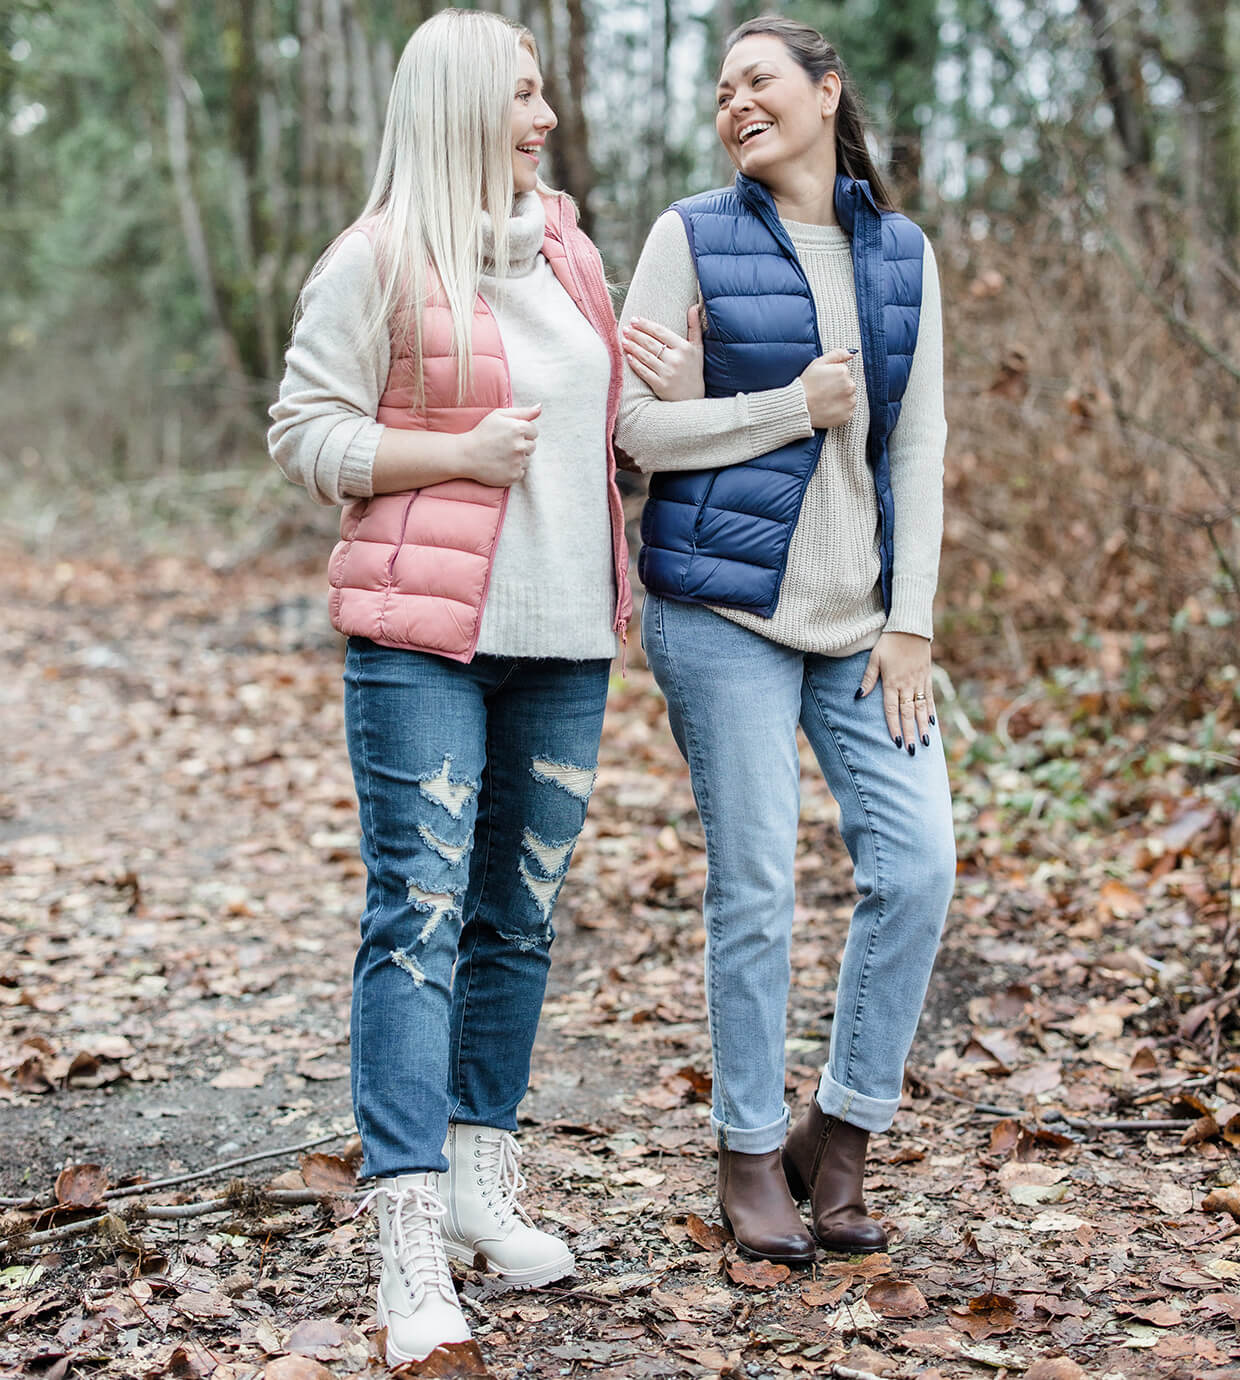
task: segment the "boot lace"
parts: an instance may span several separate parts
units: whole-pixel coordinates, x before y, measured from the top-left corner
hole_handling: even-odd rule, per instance
[[[437,1292],[453,1302],[456,1296],[443,1243],[440,1221],[446,1214],[446,1207],[436,1193],[420,1185],[410,1185],[396,1191],[383,1185],[373,1189],[360,1201],[355,1216],[376,1203],[376,1211],[390,1213],[389,1239],[392,1261],[414,1301],[418,1302],[428,1292]]]
[[[484,1188],[484,1201],[496,1214],[500,1226],[506,1233],[515,1226],[518,1218],[527,1225],[532,1225],[531,1220],[517,1201],[517,1197],[525,1188],[526,1182],[518,1166],[523,1153],[511,1133],[504,1132],[496,1140],[485,1140],[476,1135],[475,1157],[478,1162],[478,1172]]]

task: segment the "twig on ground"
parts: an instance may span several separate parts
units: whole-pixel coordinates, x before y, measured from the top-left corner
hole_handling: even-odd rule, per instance
[[[294,1145],[280,1147],[243,1156],[198,1170],[128,1186],[119,1186],[108,1190],[101,1196],[104,1201],[140,1196],[171,1187],[209,1177],[224,1171],[265,1160],[294,1154],[323,1145],[352,1134],[352,1130],[342,1130]],[[35,1211],[56,1205],[54,1194],[46,1193],[40,1197],[28,1198],[0,1198],[0,1207],[10,1207]]]
[[[1183,1131],[1196,1123],[1192,1120],[1117,1119],[1097,1120],[1074,1117],[1058,1109],[1049,1109],[1039,1115],[1040,1122],[1048,1124],[1063,1123],[1075,1130],[1091,1134],[1104,1131],[1138,1132],[1155,1131]],[[973,1101],[937,1084],[926,1082],[923,1076],[922,1080],[936,1094],[969,1107],[979,1114],[1017,1120],[1023,1120],[1028,1114],[1024,1110]]]
[[[220,1197],[196,1203],[147,1206],[135,1211],[132,1221],[122,1214],[105,1213],[34,1233],[11,1231],[0,1237],[0,1249],[17,1250],[85,1234],[112,1218],[118,1218],[127,1228],[143,1221],[180,1220],[218,1213],[237,1212],[244,1204],[244,1194],[238,1189]],[[319,1202],[328,1197],[341,1197],[348,1201],[357,1195],[336,1195],[308,1190],[266,1190],[254,1189],[254,1198],[258,1201],[284,1206],[303,1206]]]

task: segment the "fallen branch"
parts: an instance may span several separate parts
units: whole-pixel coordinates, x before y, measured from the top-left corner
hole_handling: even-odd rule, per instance
[[[0,1238],[0,1249],[8,1251],[20,1250],[85,1234],[112,1220],[117,1220],[127,1228],[147,1220],[160,1221],[164,1220],[175,1221],[208,1215],[235,1212],[244,1207],[267,1203],[283,1206],[302,1206],[317,1203],[328,1197],[340,1196],[350,1200],[357,1195],[335,1195],[309,1190],[253,1190],[251,1196],[244,1192],[250,1186],[242,1185],[237,1189],[217,1198],[196,1203],[142,1207],[131,1218],[119,1213],[102,1213],[95,1216],[34,1233],[10,1232]]]
[[[140,1196],[215,1175],[224,1171],[269,1159],[287,1156],[317,1147],[352,1134],[351,1129],[336,1132],[297,1144],[254,1153],[210,1166],[199,1170],[133,1185],[109,1189],[101,1195],[104,1201]],[[0,1197],[0,1206],[36,1211],[57,1205],[54,1193],[46,1193],[40,1197],[20,1199]]]
[[[1040,1114],[1040,1122],[1047,1124],[1062,1123],[1075,1130],[1091,1134],[1106,1131],[1135,1132],[1158,1131],[1183,1131],[1195,1124],[1194,1120],[1167,1119],[1163,1120],[1137,1119],[1094,1120],[1074,1117],[1058,1109],[1050,1109]],[[993,1116],[1004,1119],[1023,1120],[1027,1114],[1023,1109],[1003,1107],[993,1104],[976,1102],[939,1085],[929,1082],[922,1077],[922,1081],[934,1092],[948,1099],[969,1107],[980,1115]]]

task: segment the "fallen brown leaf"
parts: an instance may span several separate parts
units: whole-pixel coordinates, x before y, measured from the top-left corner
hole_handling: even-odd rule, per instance
[[[490,1380],[490,1374],[487,1369],[477,1342],[471,1339],[465,1342],[438,1347],[424,1361],[409,1363],[393,1369],[392,1374],[403,1377],[433,1377],[437,1380]],[[301,1377],[293,1377],[289,1380],[301,1380]],[[284,1376],[277,1380],[287,1380]]]
[[[690,1213],[686,1215],[685,1226],[688,1235],[693,1242],[705,1250],[714,1251],[723,1249],[730,1238],[722,1228],[707,1223],[695,1214]]]
[[[351,1191],[357,1184],[356,1167],[343,1159],[332,1155],[313,1153],[302,1156],[300,1161],[301,1175],[307,1187],[315,1192],[338,1193]]]
[[[801,1301],[808,1308],[822,1308],[834,1306],[852,1286],[854,1282],[852,1278],[846,1278],[831,1286],[825,1281],[814,1281],[804,1287],[800,1294]]]
[[[56,1199],[61,1206],[73,1208],[90,1208],[100,1203],[109,1183],[107,1173],[101,1166],[94,1164],[68,1165],[58,1175],[55,1186]]]
[[[348,1330],[338,1324],[325,1319],[306,1319],[296,1325],[288,1339],[286,1347],[289,1352],[309,1356],[316,1356],[339,1347],[348,1334]]]
[[[820,1273],[827,1276],[837,1276],[845,1278],[850,1281],[874,1279],[891,1272],[891,1257],[885,1253],[875,1253],[864,1257],[860,1262],[846,1261],[830,1261],[820,1267]]]
[[[263,1372],[263,1380],[333,1380],[332,1372],[316,1361],[308,1357],[299,1355],[289,1355],[274,1359],[267,1364]]]
[[[1226,1211],[1236,1218],[1240,1220],[1240,1188],[1235,1187],[1215,1188],[1202,1200],[1201,1207],[1203,1211],[1210,1213]]]
[[[773,1288],[786,1281],[791,1276],[791,1270],[787,1265],[774,1263],[765,1260],[751,1261],[737,1259],[728,1263],[727,1272],[733,1282],[750,1287],[762,1289]]]
[[[893,1280],[879,1280],[865,1293],[865,1300],[875,1312],[885,1317],[902,1319],[923,1316],[928,1310],[928,1305],[920,1290],[912,1283]]]
[[[1087,1372],[1069,1358],[1068,1357],[1043,1358],[1036,1361],[1024,1372],[1024,1380],[1085,1380]]]

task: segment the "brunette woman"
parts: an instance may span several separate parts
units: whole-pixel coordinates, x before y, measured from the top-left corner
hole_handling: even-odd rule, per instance
[[[932,615],[942,520],[943,397],[940,299],[934,256],[922,232],[895,210],[869,155],[860,107],[838,53],[814,28],[770,16],[745,23],[728,37],[717,89],[717,132],[738,171],[734,185],[679,202],[652,227],[623,312],[629,363],[617,440],[652,477],[642,526],[643,642],[689,768],[707,843],[706,969],[720,1209],[743,1252],[795,1264],[812,1261],[816,1245],[851,1253],[885,1248],[886,1235],[864,1206],[862,1179],[869,1135],[890,1127],[953,885],[954,849],[946,770],[931,682]],[[839,971],[830,1048],[815,1097],[787,1136],[784,1061],[799,794],[798,725],[804,730],[837,801],[858,895]],[[811,1199],[813,1235],[806,1231],[793,1200]],[[700,358],[704,381],[682,385]]]

